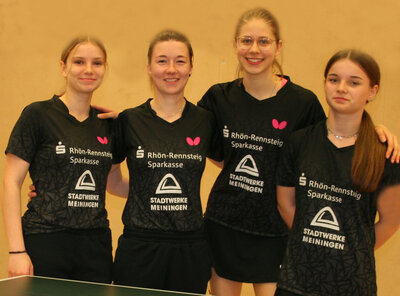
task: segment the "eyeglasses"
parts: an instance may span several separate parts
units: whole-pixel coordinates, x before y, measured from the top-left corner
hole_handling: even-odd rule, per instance
[[[237,38],[237,43],[240,48],[244,49],[248,49],[253,45],[254,41],[257,41],[258,47],[261,48],[267,48],[271,46],[276,40],[271,39],[267,37],[260,37],[257,39],[254,38],[250,36],[243,36]]]

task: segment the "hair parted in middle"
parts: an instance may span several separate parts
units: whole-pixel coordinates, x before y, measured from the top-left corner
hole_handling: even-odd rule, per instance
[[[276,18],[270,11],[266,9],[261,7],[257,7],[244,12],[240,17],[237,23],[234,36],[234,40],[236,41],[244,24],[254,19],[258,19],[263,20],[266,24],[270,26],[273,32],[275,40],[277,44],[281,41],[280,29],[279,24]],[[282,67],[278,61],[274,58],[273,66],[275,66],[277,70],[279,75],[283,77],[283,71]],[[242,68],[239,64],[237,72],[237,76],[241,77]]]
[[[184,34],[174,30],[167,29],[160,32],[153,38],[149,46],[148,51],[148,64],[152,63],[151,62],[152,55],[155,45],[160,42],[167,41],[176,41],[181,42],[185,44],[189,52],[190,64],[193,65],[193,50],[191,44],[189,40]]]
[[[352,161],[352,168],[351,173],[353,185],[361,192],[372,192],[377,190],[380,181],[385,167],[385,158],[386,148],[385,144],[381,143],[375,131],[375,126],[369,114],[364,109],[361,124],[359,130]],[[379,66],[373,57],[362,51],[354,49],[346,49],[337,52],[332,56],[325,67],[324,78],[326,79],[329,71],[336,62],[344,59],[348,59],[358,65],[365,73],[369,79],[369,86],[373,87],[380,84],[380,78],[381,76]]]

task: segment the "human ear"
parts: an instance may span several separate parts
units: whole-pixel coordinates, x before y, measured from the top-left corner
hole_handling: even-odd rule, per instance
[[[66,65],[63,61],[60,61],[60,68],[62,76],[65,77],[67,76]]]
[[[150,76],[152,72],[151,73],[151,68],[149,63],[147,66],[147,71]]]
[[[375,84],[372,88],[371,86],[369,97],[367,100],[367,104],[368,103],[374,100],[378,91],[379,87],[380,86],[376,84],[376,86]]]
[[[282,40],[279,40],[277,43],[277,48],[275,54],[275,56],[278,56],[280,54],[282,47]]]

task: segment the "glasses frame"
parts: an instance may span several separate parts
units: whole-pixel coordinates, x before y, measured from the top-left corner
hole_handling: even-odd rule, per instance
[[[273,43],[277,41],[275,40],[265,36],[260,36],[262,37],[255,38],[251,36],[245,35],[246,36],[241,36],[236,38],[236,43],[238,47],[244,49],[248,49],[252,47],[255,41],[257,42],[257,46],[261,49],[266,49],[272,46]],[[244,45],[243,40],[248,40],[252,42],[248,44],[245,44]],[[261,44],[261,40],[266,40],[267,42],[266,44],[262,43]]]

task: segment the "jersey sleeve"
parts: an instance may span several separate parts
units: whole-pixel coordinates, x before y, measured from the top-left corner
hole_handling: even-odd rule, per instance
[[[386,163],[384,172],[380,181],[378,190],[381,191],[386,188],[391,186],[398,185],[400,184],[400,164],[392,163],[388,160],[386,160]]]
[[[199,102],[197,104],[198,106],[203,108],[209,111],[214,113],[215,110],[212,110],[215,108],[212,108],[212,104],[211,104],[214,99],[215,101],[215,98],[212,91],[213,87],[211,87],[203,96]]]
[[[223,139],[221,134],[218,128],[218,110],[216,105],[216,101],[215,90],[216,86],[212,86],[204,95],[197,105],[202,108],[208,111],[212,114],[212,138],[210,148],[208,152],[207,157],[217,161],[221,161],[224,159],[223,146]]]
[[[222,137],[219,135],[215,117],[214,114],[210,113],[210,117],[211,131],[210,129],[211,137],[210,146],[208,151],[206,156],[216,161],[222,161],[223,159],[223,144]]]
[[[296,147],[297,147],[295,139],[295,135],[291,135],[287,141],[285,141],[278,163],[276,174],[276,184],[282,186],[291,187],[295,187],[295,174],[296,152]]]
[[[314,93],[308,90],[306,90],[306,91],[303,95],[307,97],[307,104],[306,108],[307,108],[303,114],[304,117],[302,122],[304,123],[304,127],[315,124],[324,119],[326,119],[326,116],[322,107],[322,106],[317,97]]]
[[[25,107],[21,114],[12,131],[9,140],[5,153],[10,153],[15,155],[29,163],[31,163],[35,155],[41,140],[41,135],[40,131],[41,127],[40,120],[41,115],[37,111],[34,104],[32,104],[26,107]]]
[[[113,136],[114,134],[113,149],[112,147],[113,153],[113,164],[118,164],[124,161],[127,155],[126,150],[125,139],[124,124],[126,117],[124,112],[122,112],[114,122],[113,127],[114,131]]]

